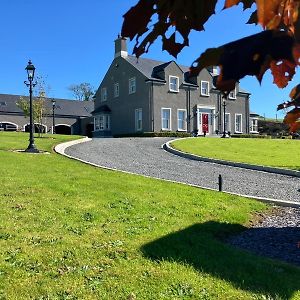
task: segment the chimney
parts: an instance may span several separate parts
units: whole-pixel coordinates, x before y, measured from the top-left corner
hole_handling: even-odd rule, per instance
[[[120,57],[126,58],[128,56],[127,47],[127,39],[122,37],[119,34],[118,37],[115,41],[115,58]]]

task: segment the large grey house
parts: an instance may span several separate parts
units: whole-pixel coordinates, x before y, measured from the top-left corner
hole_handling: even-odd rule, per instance
[[[89,135],[93,130],[93,120],[91,117],[91,113],[94,108],[94,101],[81,101],[62,99],[53,99],[45,98],[45,113],[42,119],[42,124],[35,123],[35,131],[41,130],[41,132],[49,133],[53,133],[53,113],[54,111],[54,120],[55,132],[58,134],[74,134]],[[29,117],[26,118],[22,110],[17,104],[21,97],[20,95],[0,94],[0,131],[29,131]],[[52,100],[55,100],[55,107],[53,111]],[[27,99],[28,97],[22,96],[22,98]]]
[[[128,134],[139,132],[149,132],[172,131],[193,132],[199,135],[210,135],[223,132],[224,105],[221,93],[213,86],[213,79],[217,74],[217,68],[205,69],[196,77],[189,77],[189,67],[178,65],[175,61],[163,62],[142,58],[138,58],[128,55],[126,42],[125,38],[120,37],[115,42],[115,56],[95,95],[95,109],[92,113],[94,117],[94,136],[106,136]],[[235,90],[231,92],[225,103],[225,130],[235,134],[257,132],[257,128],[250,117],[249,104],[250,93],[244,90],[237,84]]]

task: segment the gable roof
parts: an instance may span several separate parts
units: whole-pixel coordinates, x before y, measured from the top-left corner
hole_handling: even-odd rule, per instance
[[[50,112],[52,112],[52,99],[56,100],[56,105],[55,114],[58,115],[70,116],[83,117],[87,117],[91,116],[91,113],[94,108],[94,101],[83,101],[63,99],[51,98],[45,98],[45,103],[46,109]],[[4,94],[0,94],[0,113],[18,113],[23,114],[22,109],[17,106],[17,102],[19,101],[21,97],[27,100],[30,98],[27,96]],[[34,101],[35,96],[32,100]]]
[[[133,66],[145,76],[149,80],[151,80],[165,83],[166,81],[156,76],[156,73],[161,71],[163,70],[173,62],[174,61],[164,62],[150,59],[146,58],[137,57],[130,55],[128,55],[125,59]],[[177,66],[182,70],[184,74],[188,73],[191,67],[180,65]],[[187,76],[184,76],[184,84],[194,86],[198,86],[193,82],[188,80]],[[239,92],[247,94],[251,94],[245,90],[241,88],[240,87]],[[217,76],[208,70],[209,73],[212,77]]]

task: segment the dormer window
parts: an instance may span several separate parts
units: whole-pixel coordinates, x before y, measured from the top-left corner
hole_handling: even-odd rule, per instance
[[[236,88],[230,92],[228,96],[229,99],[236,99]]]
[[[104,87],[102,88],[101,89],[101,101],[106,101],[107,99],[107,89],[108,88]]]
[[[169,76],[169,91],[174,92],[179,92],[179,78],[175,76]]]
[[[201,96],[209,96],[209,82],[207,81],[201,81]]]

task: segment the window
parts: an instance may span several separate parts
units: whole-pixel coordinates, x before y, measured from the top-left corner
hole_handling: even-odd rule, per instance
[[[228,98],[231,99],[236,99],[236,89],[235,89],[229,93]]]
[[[250,132],[255,133],[259,132],[258,131],[258,119],[251,119],[250,130]]]
[[[201,81],[201,95],[204,96],[209,96],[209,82],[207,81]]]
[[[107,99],[107,89],[108,88],[104,87],[102,88],[101,89],[101,101],[106,101]]]
[[[110,115],[103,115],[103,114],[94,118],[95,125],[94,128],[95,131],[99,131],[110,130]]]
[[[225,116],[225,131],[227,131],[227,132],[231,131],[230,120],[230,113],[226,113]]]
[[[114,96],[115,98],[119,97],[119,83],[115,83],[114,86]]]
[[[242,133],[242,114],[235,114],[235,132],[240,133]]]
[[[171,130],[171,109],[169,108],[162,108],[162,130]]]
[[[178,92],[179,90],[179,78],[174,76],[169,76],[169,91],[174,92]]]
[[[142,129],[142,109],[140,108],[141,109],[136,109],[135,112],[135,130],[137,131],[141,131]]]
[[[129,94],[132,94],[136,92],[136,78],[134,77],[132,78],[130,78],[129,81]]]
[[[177,113],[178,125],[178,131],[186,131],[186,110],[184,109],[178,109]]]

